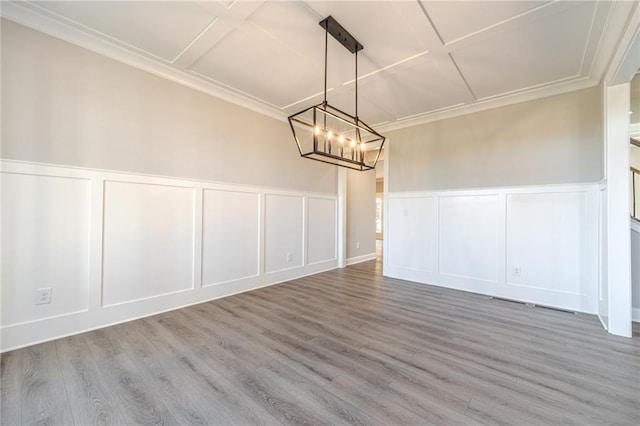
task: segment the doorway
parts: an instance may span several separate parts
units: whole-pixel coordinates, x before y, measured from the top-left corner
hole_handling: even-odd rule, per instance
[[[385,205],[384,180],[384,159],[379,160],[375,170],[376,176],[376,193],[375,216],[375,223],[376,227],[375,232],[377,261],[381,263],[383,254],[384,224],[385,223],[384,216],[385,212],[384,209]]]

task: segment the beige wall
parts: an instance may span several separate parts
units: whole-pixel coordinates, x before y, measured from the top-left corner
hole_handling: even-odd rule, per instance
[[[389,187],[389,191],[409,191],[588,182],[599,182],[602,178],[602,121],[600,91],[597,87],[565,94],[531,101],[398,130],[388,133]]]
[[[371,254],[376,252],[375,243],[375,208],[376,186],[375,173],[371,171],[362,172],[349,170],[347,172],[347,238],[346,247],[347,259],[365,255]],[[355,247],[359,242],[359,248]]]
[[[634,124],[636,123],[640,123],[640,73],[637,73],[631,81],[630,86],[630,97],[631,95],[630,104],[630,108],[632,113],[630,115],[630,123]]]
[[[638,147],[634,145],[630,145],[630,165],[635,168],[639,170],[640,170],[640,147]]]
[[[334,167],[300,158],[287,124],[161,78],[3,19],[2,24],[2,158],[177,177],[332,193],[336,192],[336,171]]]

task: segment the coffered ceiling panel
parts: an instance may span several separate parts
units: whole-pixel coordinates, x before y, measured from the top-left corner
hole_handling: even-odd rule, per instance
[[[385,109],[385,105],[377,99],[370,101],[367,97],[359,96],[358,105],[358,114],[360,119],[371,126],[392,122],[396,119],[390,112]],[[347,88],[339,92],[332,92],[328,94],[328,102],[333,106],[353,115],[355,114],[355,94],[352,88]],[[295,113],[303,108],[299,106],[296,108],[292,108],[288,113]]]
[[[303,60],[311,59],[322,64],[321,50],[324,46],[324,32],[318,24],[321,18],[303,2],[264,2],[245,20],[261,30],[263,36],[269,38],[296,53]]]
[[[377,99],[384,99],[384,107],[393,113],[392,119],[401,119],[446,107],[474,101],[464,82],[447,55],[443,54],[427,54],[417,59],[363,79],[359,83],[362,96],[373,101]]]
[[[601,80],[623,30],[622,22],[626,22],[639,5],[607,1],[470,0],[466,1],[389,0],[318,1],[312,0],[125,1],[2,1],[1,16],[176,81],[280,119],[323,100],[325,31],[317,24],[330,14],[365,46],[358,55],[359,115],[368,124],[385,123],[390,127],[401,127],[442,117],[597,85]],[[330,103],[354,114],[354,56],[329,36],[327,86]]]
[[[493,36],[485,37],[478,43],[468,42],[463,48],[453,51],[452,55],[476,96],[480,99],[565,79],[578,77],[581,72],[582,62],[587,44],[595,7],[594,3],[575,2],[572,7],[559,13],[546,16],[525,25],[516,32],[505,34],[498,32]]]
[[[270,104],[278,109],[298,100],[302,97],[308,97],[321,91],[323,87],[322,68],[311,66],[300,60],[299,56],[275,40],[236,28],[228,34],[191,66],[189,70]]]
[[[191,2],[157,2],[153,1],[131,2],[107,1],[45,1],[33,3],[43,9],[68,20],[88,30],[169,62],[174,61],[187,46],[204,30],[213,22],[216,17],[198,4]]]
[[[364,49],[360,54],[369,58],[370,63],[362,66],[360,74],[364,75],[381,68],[389,66],[425,52],[439,44],[437,36],[429,24],[417,1],[397,1],[363,2],[355,1],[335,2],[313,1],[308,3],[317,13],[321,18],[331,15],[335,18],[357,39],[363,44]]]
[[[550,3],[549,1],[492,1],[488,2],[480,1],[427,1],[421,0],[421,3],[429,15],[442,39],[447,43],[487,28],[532,10],[542,5]]]

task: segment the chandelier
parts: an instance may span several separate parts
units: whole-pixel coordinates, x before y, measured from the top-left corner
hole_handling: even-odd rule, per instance
[[[364,47],[340,25],[333,17],[329,16],[318,23],[325,29],[324,84],[324,99],[322,103],[307,108],[288,117],[289,123],[301,156],[306,158],[360,171],[370,170],[374,169],[379,158],[386,138],[378,133],[358,117],[358,52]],[[329,34],[339,42],[355,56],[355,115],[351,115],[327,103],[327,47]]]

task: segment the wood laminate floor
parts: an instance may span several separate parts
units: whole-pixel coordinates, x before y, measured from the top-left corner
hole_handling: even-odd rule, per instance
[[[490,299],[483,296],[381,277],[381,263],[372,261],[231,297],[3,354],[1,358],[1,425],[26,424],[329,424],[394,425],[443,424],[540,424],[607,424],[638,425],[640,421],[640,331],[635,324],[633,340],[608,335],[594,316],[572,314]]]

